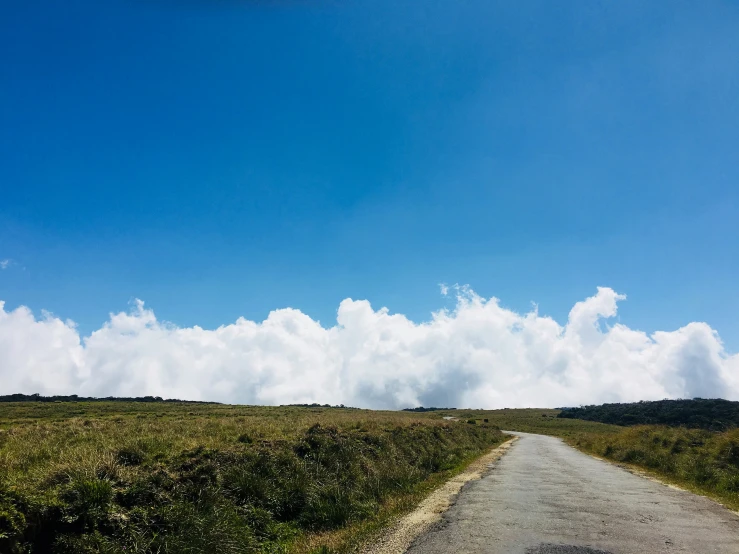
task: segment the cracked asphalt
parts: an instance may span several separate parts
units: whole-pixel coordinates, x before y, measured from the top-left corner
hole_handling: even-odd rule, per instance
[[[415,540],[407,551],[411,554],[498,554],[650,554],[654,553],[739,554],[739,516],[711,500],[640,477],[609,463],[595,459],[570,447],[557,438],[523,433],[512,433],[521,437],[482,479],[465,486],[452,507],[444,514],[441,522]]]

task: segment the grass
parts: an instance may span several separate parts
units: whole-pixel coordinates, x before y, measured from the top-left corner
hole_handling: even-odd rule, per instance
[[[505,438],[492,423],[466,424],[445,422],[434,415],[331,408],[249,407],[218,405],[83,402],[75,403],[9,403],[0,405],[0,552],[109,553],[148,553],[345,552],[383,525],[389,518],[412,507],[425,493]]]

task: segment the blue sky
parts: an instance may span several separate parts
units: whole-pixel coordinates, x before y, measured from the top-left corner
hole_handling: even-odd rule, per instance
[[[719,333],[731,352],[739,351],[739,32],[739,6],[734,2],[639,2],[347,1],[130,0],[46,2],[28,1],[3,4],[0,30],[0,259],[13,260],[0,274],[0,297],[9,309],[24,305],[75,320],[84,334],[100,327],[111,311],[126,310],[131,298],[142,298],[164,321],[212,328],[242,316],[261,321],[272,309],[291,306],[330,326],[342,298],[366,299],[419,322],[452,301],[440,297],[438,283],[467,283],[480,295],[500,297],[503,305],[521,312],[537,301],[540,311],[562,321],[571,307],[603,284],[629,296],[618,312],[622,322],[648,332],[705,320]]]

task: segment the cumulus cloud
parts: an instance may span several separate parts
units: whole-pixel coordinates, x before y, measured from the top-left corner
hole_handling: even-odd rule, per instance
[[[0,261],[0,270],[4,270],[11,266],[13,262],[11,259],[3,259],[1,260]]]
[[[336,324],[328,329],[295,308],[274,310],[262,323],[241,319],[213,330],[180,327],[158,320],[153,311],[137,300],[129,311],[113,314],[102,327],[83,339],[73,323],[44,312],[37,318],[24,306],[8,312],[0,301],[0,395],[14,392],[133,396],[148,395],[252,404],[326,403],[378,408],[395,408],[415,406],[498,407],[552,406],[697,396],[739,399],[739,355],[727,354],[717,333],[706,323],[691,323],[677,330],[648,334],[611,321],[623,296],[608,288],[598,288],[595,295],[575,304],[564,324],[539,314],[536,306],[526,314],[502,308],[497,298],[483,299],[467,287],[449,287],[445,292],[456,294],[456,307],[435,312],[427,322],[417,323],[383,308],[375,311],[368,301],[347,299],[339,305]]]

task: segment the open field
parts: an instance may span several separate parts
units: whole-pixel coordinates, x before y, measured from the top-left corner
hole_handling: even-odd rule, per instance
[[[493,424],[448,423],[433,415],[334,408],[255,407],[196,404],[83,402],[77,403],[0,403],[0,552],[116,553],[148,552],[327,552],[347,550],[395,514],[410,508],[428,491],[505,438]]]

